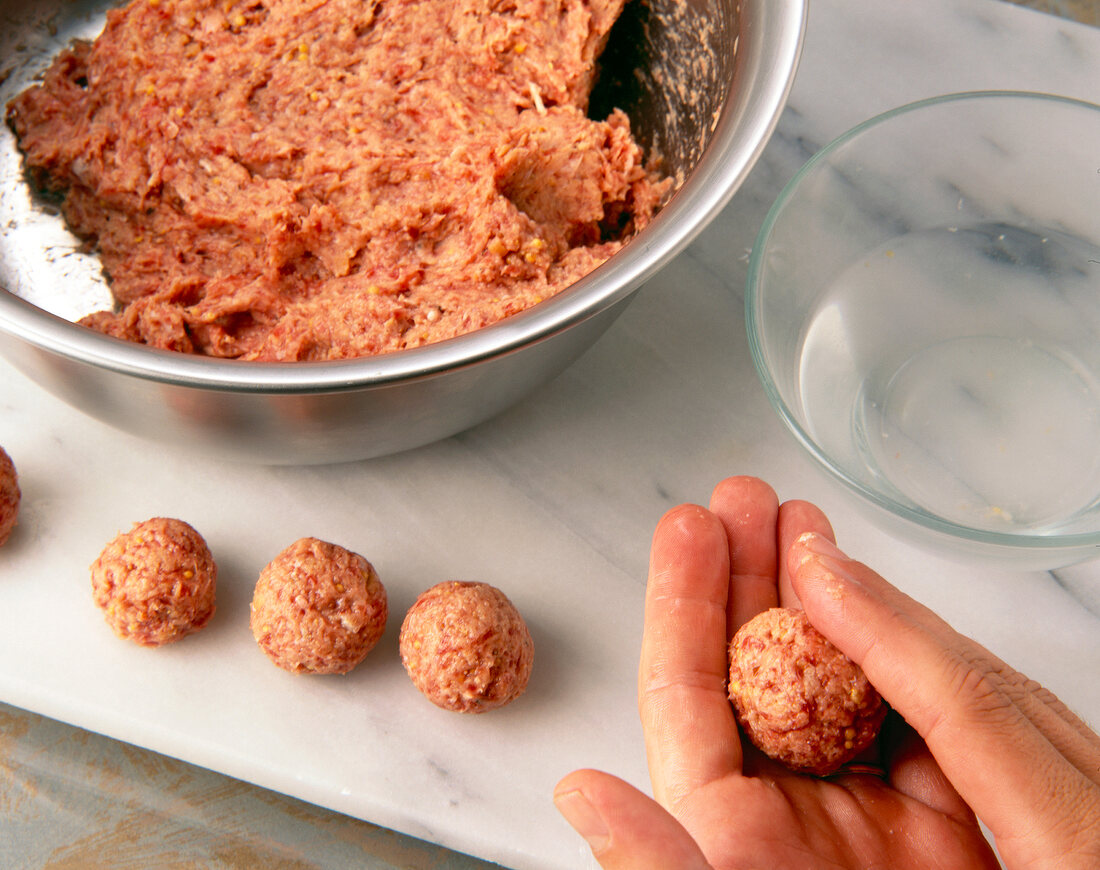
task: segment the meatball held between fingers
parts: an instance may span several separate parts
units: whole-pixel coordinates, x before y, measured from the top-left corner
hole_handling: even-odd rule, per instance
[[[525,692],[533,664],[533,641],[523,618],[503,592],[490,584],[452,581],[437,584],[420,595],[408,612],[401,628],[399,643],[401,659],[412,682],[428,699],[441,708],[462,713],[481,713],[509,703]]]
[[[744,735],[765,754],[796,771],[820,775],[830,774],[865,750],[876,737],[888,707],[860,669],[812,626],[803,611],[774,607],[757,615],[738,630],[730,644],[729,695]]]
[[[291,544],[264,567],[255,586],[250,615],[252,633],[261,649],[277,666],[293,673],[344,674],[361,662],[382,636],[388,616],[387,594],[375,569],[365,558],[340,546],[307,536]]]
[[[135,524],[131,530],[120,534],[108,543],[91,567],[93,601],[104,611],[106,620],[116,634],[144,646],[154,647],[175,641],[202,628],[214,614],[217,567],[205,540],[194,528],[182,520],[157,517]]]

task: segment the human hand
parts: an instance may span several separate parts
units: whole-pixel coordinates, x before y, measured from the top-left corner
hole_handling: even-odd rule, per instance
[[[1100,740],[1053,698],[865,567],[839,554],[824,514],[805,502],[779,503],[773,491],[758,479],[730,478],[715,488],[709,511],[686,504],[667,513],[654,533],[639,683],[639,703],[656,803],[616,777],[594,771],[575,771],[554,790],[559,809],[588,840],[603,868],[845,868],[850,867],[997,868],[970,806],[986,821],[1009,868],[1100,867]],[[859,665],[893,708],[876,748],[886,777],[842,774],[823,779],[790,773],[741,741],[726,694],[727,643],[737,628],[755,614],[774,605],[803,606],[814,625]]]

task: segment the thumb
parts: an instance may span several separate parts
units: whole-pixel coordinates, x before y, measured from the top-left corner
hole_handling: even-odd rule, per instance
[[[603,870],[712,870],[699,847],[679,822],[654,800],[619,778],[594,770],[578,770],[564,777],[554,790],[554,803],[563,816],[586,841]]]

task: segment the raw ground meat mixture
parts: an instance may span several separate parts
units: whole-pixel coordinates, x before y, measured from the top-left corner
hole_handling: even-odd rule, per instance
[[[309,360],[353,357],[410,348],[469,332],[532,306],[594,269],[651,219],[669,185],[645,164],[622,112],[597,122],[585,116],[597,58],[623,0],[137,0],[108,14],[106,28],[94,43],[78,42],[61,54],[42,80],[9,103],[8,116],[36,183],[64,194],[63,212],[73,231],[98,250],[120,310],[89,315],[84,324],[117,337],[173,350],[256,360]]]
[[[17,522],[17,518],[21,497],[21,493],[18,483],[18,476],[13,462],[5,450],[0,447],[0,546],[6,543]]]
[[[205,540],[192,526],[182,520],[157,517],[134,525],[131,530],[120,534],[106,546],[91,567],[93,600],[104,611],[106,620],[117,635],[145,646],[157,646],[176,641],[206,625],[215,612],[217,567]]]
[[[867,748],[877,735],[887,708],[860,668],[812,627],[803,611],[777,607],[761,613],[740,628],[730,644],[730,694],[739,724],[748,738],[767,755],[793,769],[820,775],[829,774]]]
[[[386,592],[373,566],[362,556],[337,545],[308,537],[300,539],[279,553],[262,571],[256,584],[250,610],[250,625],[258,645],[276,665],[293,673],[345,674],[360,663],[381,638],[388,618],[388,604]]]
[[[404,619],[399,638],[400,655],[405,668],[414,685],[432,702],[443,709],[465,713],[481,713],[510,703],[526,690],[533,663],[533,641],[523,618],[503,592],[490,584],[452,581],[437,584],[420,595]]]

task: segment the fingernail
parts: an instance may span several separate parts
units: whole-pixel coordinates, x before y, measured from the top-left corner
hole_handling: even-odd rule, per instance
[[[815,532],[805,532],[797,540],[804,548],[815,555],[841,559],[847,559],[846,555],[831,541],[825,536]]]
[[[815,589],[822,591],[830,598],[840,601],[851,590],[862,585],[852,568],[852,561],[830,539],[818,533],[806,532],[795,541],[804,549],[797,556],[797,564],[789,565],[796,592],[804,603],[815,596]],[[808,564],[810,571],[799,570]],[[793,552],[790,559],[796,558]]]
[[[569,823],[585,840],[594,853],[598,853],[606,847],[610,833],[603,819],[583,793],[577,789],[554,795],[554,801],[558,810]]]

